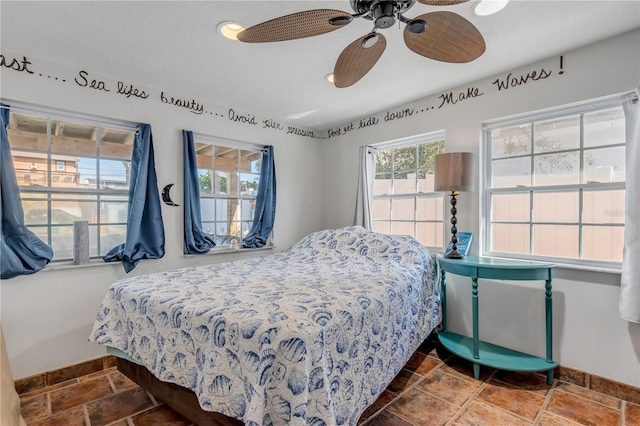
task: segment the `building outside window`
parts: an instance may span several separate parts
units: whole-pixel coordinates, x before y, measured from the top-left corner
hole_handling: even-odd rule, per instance
[[[619,268],[622,260],[625,204],[625,121],[620,97],[518,118],[487,123],[483,132],[486,166],[484,198],[484,216],[485,224],[484,254],[555,261],[560,263]]]
[[[239,242],[247,235],[252,225],[253,220],[260,177],[262,158],[262,147],[253,145],[203,136],[194,134],[194,141],[198,171],[201,207],[202,229],[215,238],[231,236],[238,238]]]
[[[47,111],[40,111],[12,106],[7,130],[17,182],[20,188],[25,223],[37,236],[52,246],[55,260],[68,260],[73,258],[73,222],[78,221],[89,221],[90,257],[104,256],[110,249],[125,241],[130,170],[135,128],[131,123],[109,122],[79,115],[70,116]]]
[[[444,244],[443,193],[434,192],[435,155],[444,152],[444,134],[440,132],[435,134],[425,135],[406,141],[375,145],[375,175],[372,208],[372,231],[388,234],[410,235],[427,247],[434,250],[441,250]]]

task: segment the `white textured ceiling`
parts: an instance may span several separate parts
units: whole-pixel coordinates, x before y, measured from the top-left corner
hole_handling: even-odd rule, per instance
[[[94,1],[4,1],[0,3],[1,47],[42,59],[81,68],[128,81],[288,123],[304,128],[323,130],[476,80],[488,77],[640,27],[640,1],[588,0],[576,1],[512,0],[502,12],[486,18],[472,14],[473,1],[449,7],[430,7],[417,2],[405,15],[410,18],[435,10],[451,10],[470,20],[484,36],[488,48],[480,58],[468,64],[451,64],[434,61],[413,53],[404,44],[401,25],[382,31],[387,39],[387,49],[373,69],[360,81],[350,88],[338,89],[325,81],[341,51],[354,40],[369,32],[373,24],[368,20],[356,19],[346,27],[330,33],[306,39],[266,44],[245,44],[224,39],[216,31],[217,23],[230,20],[249,26],[283,15],[316,8],[328,8],[352,12],[349,1]]]

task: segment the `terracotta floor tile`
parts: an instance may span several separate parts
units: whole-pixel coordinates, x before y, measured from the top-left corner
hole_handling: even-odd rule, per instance
[[[58,413],[46,418],[37,420],[36,422],[27,421],[28,426],[84,426],[85,422],[84,412],[82,406],[78,406]]]
[[[474,400],[460,416],[455,420],[454,425],[459,426],[519,426],[532,425],[533,423],[527,421],[499,408],[478,400]]]
[[[138,385],[123,374],[115,369],[109,376],[111,380],[115,386],[118,392],[121,392],[130,389],[138,387]]]
[[[518,388],[534,392],[542,396],[546,396],[549,391],[552,387],[552,385],[548,385],[546,381],[546,374],[527,372],[515,372],[503,370],[498,370],[493,378]]]
[[[441,425],[445,425],[455,414],[458,408],[432,396],[414,389],[397,399],[388,406],[386,410],[403,418],[408,420],[416,425],[436,426]],[[371,424],[378,424],[375,421]]]
[[[536,394],[518,389],[506,384],[491,380],[478,396],[479,399],[500,407],[513,413],[532,421],[536,419],[536,417],[544,402],[544,397]]]
[[[629,402],[625,402],[625,426],[640,426],[640,405],[634,404]]]
[[[386,410],[385,410],[365,424],[368,426],[414,426],[413,424],[402,419],[393,414]]]
[[[73,385],[78,383],[78,379],[74,378],[67,381],[41,388],[32,390],[32,391],[23,394],[20,396],[30,396],[39,394],[49,392],[53,390]]]
[[[442,361],[427,355],[419,351],[417,351],[410,359],[404,368],[409,371],[413,372],[420,375],[424,375],[436,367],[442,364]]]
[[[552,390],[553,394],[546,410],[563,417],[585,425],[594,426],[619,426],[621,415],[620,411],[604,406],[576,395],[557,390]]]
[[[112,423],[110,423],[109,426],[129,426],[129,424],[127,420],[125,419]]]
[[[564,367],[560,366],[554,369],[554,377],[560,380],[574,384],[580,386],[586,386],[587,373]]]
[[[377,400],[366,409],[363,413],[360,419],[359,423],[362,423],[370,418],[374,414],[394,399],[397,396],[387,390],[384,390],[380,395]]]
[[[574,385],[569,383],[562,382],[558,382],[556,389],[566,392],[578,395],[591,400],[597,402],[615,409],[620,409],[622,401],[620,399],[607,395],[579,386]]]
[[[92,426],[104,425],[135,414],[141,411],[152,407],[153,405],[146,392],[141,387],[123,392],[115,394],[87,404],[90,421]]]
[[[51,409],[53,414],[75,406],[84,404],[88,402],[96,400],[112,394],[112,390],[106,375],[92,380],[55,390],[50,393],[51,403]]]
[[[437,396],[446,401],[458,406],[464,404],[476,391],[482,382],[477,381],[473,383],[455,377],[436,369],[426,376],[425,379],[418,384],[415,389]]]
[[[550,413],[544,412],[540,419],[538,425],[541,426],[579,426],[579,423],[574,422],[552,414]]]
[[[165,405],[162,405],[145,411],[132,417],[132,419],[134,426],[187,426],[191,424],[191,422],[183,418],[177,413]]]
[[[478,382],[474,377],[473,370],[473,363],[461,358],[457,357],[452,357],[447,360],[438,368],[445,372],[469,381]],[[483,382],[487,380],[494,371],[491,367],[480,366],[480,381]]]
[[[30,396],[24,396],[20,397],[20,403],[22,416],[28,421],[32,419],[37,419],[45,417],[49,415],[47,404],[47,393],[41,393],[36,395]]]
[[[26,378],[20,379],[15,381],[15,386],[16,390],[19,395],[37,390],[45,387],[45,381],[46,379],[45,374],[37,374],[39,375],[31,376]]]
[[[62,382],[98,371],[103,370],[104,362],[102,358],[91,360],[80,363],[58,370],[46,373],[46,384],[50,385]]]
[[[77,378],[78,382],[83,382],[94,379],[100,377],[105,376],[114,371],[117,371],[115,367],[113,368],[105,369],[79,377]]]
[[[403,369],[392,381],[386,389],[393,393],[398,394],[403,392],[422,378],[420,375],[414,374],[411,372]]]

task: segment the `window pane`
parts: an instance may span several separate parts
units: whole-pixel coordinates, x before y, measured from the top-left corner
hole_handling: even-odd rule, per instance
[[[393,182],[393,194],[412,194],[416,193],[416,173],[415,172],[411,173],[394,173]]]
[[[242,234],[242,238],[246,237],[248,234],[252,226],[252,222],[250,221],[245,221],[247,222],[242,222],[241,227],[242,225],[242,231],[241,229]]]
[[[70,186],[79,187],[85,189],[97,189],[97,158],[90,158],[82,157],[78,159],[78,180],[79,184],[74,184]],[[64,185],[59,186],[67,186],[69,178],[64,178]]]
[[[392,227],[391,233],[397,235],[405,235],[414,236],[414,222],[391,222],[391,229]]]
[[[25,224],[28,225],[41,224],[46,225],[48,222],[48,205],[47,201],[29,201],[23,200],[22,204],[24,212],[24,216]]]
[[[72,224],[76,221],[87,221],[91,223],[97,222],[97,202],[66,201],[51,201],[51,224]]]
[[[530,219],[530,193],[516,193],[514,194],[493,194],[491,212],[493,221],[518,222],[528,222]]]
[[[406,199],[396,199],[392,200],[392,218],[395,220],[408,220],[413,221],[415,217],[415,198],[408,198]]]
[[[215,235],[229,235],[229,233],[228,226],[226,222],[225,223],[217,222],[215,225]]]
[[[387,195],[391,194],[391,174],[379,174],[375,176],[374,183],[374,187],[373,191],[374,195]]]
[[[125,242],[126,234],[126,225],[107,225],[100,227],[100,251],[99,255],[103,256],[110,250],[120,244]]]
[[[202,228],[205,233],[209,235],[214,235],[215,233],[215,223],[213,222],[207,222],[203,221],[202,224]]]
[[[417,222],[417,234],[416,238],[422,245],[432,247],[443,247],[443,228],[442,223],[431,223]]]
[[[583,223],[614,223],[625,224],[625,190],[603,191],[584,191],[583,196]]]
[[[371,216],[373,220],[379,219],[388,220],[390,219],[391,200],[387,199],[375,199],[372,203],[372,209]]]
[[[421,197],[416,199],[417,205],[417,220],[434,220],[443,221],[443,197]]]
[[[200,193],[204,193],[208,194],[212,193],[212,187],[213,189],[212,180],[212,172],[209,170],[197,168],[197,172],[198,176],[199,186]]]
[[[585,147],[601,146],[604,145],[625,143],[625,122],[622,107],[610,109],[584,114],[584,143]]]
[[[534,156],[534,163],[535,171],[534,176],[534,184],[538,186],[563,185],[576,184],[580,183],[579,176],[579,151],[574,152],[568,152],[556,154]]]
[[[423,144],[419,145],[418,148],[419,160],[418,167],[423,173],[428,174],[433,174],[435,171],[435,157],[436,155],[444,152],[444,139],[436,142]]]
[[[593,182],[603,183],[612,182],[623,182],[626,180],[625,151],[625,146],[620,147],[596,149],[590,150],[586,150],[584,154],[584,182],[588,183]]]
[[[70,259],[73,255],[73,225],[53,225],[51,228],[51,244],[54,254],[54,259],[58,260],[63,259]],[[90,234],[90,248],[92,239]],[[93,240],[95,245],[95,237]]]
[[[68,122],[60,120],[51,120],[51,152],[96,157],[97,153],[96,134],[97,130],[95,126],[83,124]]]
[[[531,158],[529,157],[522,158],[493,161],[492,166],[492,178],[493,182],[492,187],[497,188],[502,188],[522,186],[531,186]]]
[[[99,184],[100,189],[129,190],[129,185],[130,171],[131,165],[130,161],[108,160],[100,159],[99,163],[100,167],[100,180]]]
[[[237,171],[239,170],[238,154],[239,150],[235,148],[220,146],[214,146],[214,167],[216,170]]]
[[[432,171],[428,173],[424,170],[418,170],[418,193],[423,193],[434,192],[434,175]]]
[[[242,217],[241,215],[242,220],[252,222],[254,217],[256,201],[254,200],[242,200],[242,205],[241,209]]]
[[[234,221],[229,224],[228,233],[230,235],[236,236],[237,237],[241,237],[241,226],[242,226],[241,222],[238,222]]]
[[[122,202],[116,202],[112,201],[106,202],[101,202],[100,219],[100,223],[126,223],[128,214],[128,207],[126,199]]]
[[[258,191],[260,176],[259,174],[247,174],[243,173],[239,176],[241,176],[241,195],[251,195],[256,196]]]
[[[578,226],[564,225],[533,225],[533,231],[534,237],[533,254],[547,256],[573,258],[577,258],[579,253],[578,247],[579,243],[578,236],[579,233]]]
[[[233,172],[215,171],[215,185],[214,189],[216,194],[239,195],[239,181],[237,172]]]
[[[46,153],[38,153],[18,151],[12,149],[12,158],[16,175],[17,182],[19,186],[47,186],[48,184],[47,178],[48,166]],[[13,148],[13,140],[10,141]]]
[[[624,227],[618,226],[614,227],[600,226],[583,226],[583,258],[596,260],[621,262],[622,258],[624,242]]]
[[[198,169],[202,169],[209,170],[213,169],[213,145],[206,143],[201,143],[196,141],[194,144],[194,148],[196,156],[196,162]]]
[[[376,173],[391,172],[392,170],[392,151],[388,150],[380,150],[376,152]]]
[[[576,191],[572,192],[544,192],[534,193],[533,200],[533,218],[535,222],[568,222],[577,223],[579,218],[579,193]]]
[[[62,188],[79,188],[79,158],[75,157],[63,156],[59,154],[51,154],[51,187]]]
[[[28,229],[30,230],[44,242],[48,244],[48,229],[45,225],[45,227],[37,226],[29,226]]]
[[[531,123],[522,125],[493,130],[491,133],[492,148],[491,150],[493,159],[513,156],[526,155],[531,153]]]
[[[534,153],[551,152],[579,148],[580,144],[580,116],[572,116],[559,119],[537,122],[534,127]]]
[[[215,221],[227,221],[228,204],[228,200],[224,199],[215,199]]]
[[[215,221],[215,213],[214,208],[216,200],[208,198],[201,198],[200,203],[201,217],[202,221]]]
[[[387,221],[374,221],[376,220],[372,221],[372,230],[375,232],[386,234],[390,234],[390,223]]]
[[[529,254],[530,250],[530,238],[529,225],[523,224],[492,224],[491,228],[492,234],[492,250],[500,252],[514,253]]]
[[[134,131],[104,128],[100,128],[100,157],[123,160],[130,162],[132,158],[132,152],[135,135]]]
[[[407,147],[397,148],[393,150],[393,170],[396,171],[408,170],[417,168],[416,147],[415,145]]]
[[[241,158],[241,171],[259,174],[261,166],[262,158],[262,152],[257,152],[245,150],[240,150]]]

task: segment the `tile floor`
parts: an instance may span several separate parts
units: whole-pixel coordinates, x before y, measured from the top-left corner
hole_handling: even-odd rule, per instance
[[[428,341],[413,356],[401,372],[381,395],[377,401],[365,411],[360,421],[361,426],[483,425],[498,426],[538,425],[559,426],[582,425],[605,426],[640,426],[640,390],[633,389],[621,398],[601,393],[583,386],[576,385],[570,371],[559,376],[569,381],[555,379],[553,386],[547,386],[545,375],[534,373],[514,373],[482,368],[480,381],[473,379],[471,363],[451,355],[432,341]],[[101,425],[120,426],[190,426],[190,423],[132,382],[112,366],[103,370],[21,394],[22,413],[29,426],[97,426]],[[612,394],[622,395],[613,389]]]

